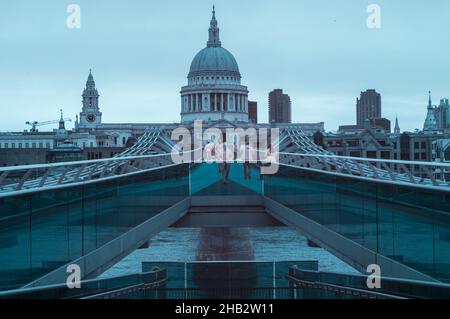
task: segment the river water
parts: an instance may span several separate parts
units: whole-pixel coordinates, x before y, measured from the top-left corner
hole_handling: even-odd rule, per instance
[[[306,238],[293,229],[286,227],[273,227],[269,228],[251,228],[250,232],[255,254],[255,260],[260,261],[287,261],[318,260],[319,264],[319,270],[324,271],[358,274],[358,272],[353,268],[322,248],[316,248],[308,247]],[[136,273],[141,271],[141,262],[146,261],[195,261],[196,252],[200,233],[200,229],[184,228],[168,228],[151,239],[149,248],[141,249],[135,251],[100,276],[102,278]]]

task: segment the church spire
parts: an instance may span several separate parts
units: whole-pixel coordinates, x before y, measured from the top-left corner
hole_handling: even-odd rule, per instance
[[[88,78],[86,84],[86,88],[91,89],[95,89],[95,82],[92,74],[92,70],[90,68]]]
[[[215,15],[215,6],[213,6],[212,17],[210,24],[209,33],[209,39],[207,43],[207,47],[219,47],[222,45],[221,44],[219,36],[219,30],[217,21]]]
[[[394,132],[396,134],[400,134],[400,129],[398,121],[398,116],[396,115],[395,123]]]
[[[59,129],[61,130],[65,130],[65,122],[63,116],[63,111],[64,110],[60,109],[60,114]]]
[[[429,91],[429,101],[428,108],[432,108],[432,104],[431,91]]]

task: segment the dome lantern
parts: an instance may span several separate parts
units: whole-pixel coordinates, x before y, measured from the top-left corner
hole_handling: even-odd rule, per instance
[[[209,39],[207,43],[207,47],[220,47],[221,45],[219,33],[220,33],[220,29],[218,28],[218,24],[215,15],[215,6],[213,6],[213,12],[212,18],[210,23],[209,34]]]

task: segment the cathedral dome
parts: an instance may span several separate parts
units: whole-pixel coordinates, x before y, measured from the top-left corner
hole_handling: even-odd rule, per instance
[[[239,75],[239,70],[238,65],[233,55],[229,51],[224,48],[220,46],[215,47],[211,46],[212,47],[207,47],[200,51],[194,58],[191,64],[190,71],[190,76],[194,76],[203,73],[207,73],[213,71],[221,71],[235,75]]]
[[[188,85],[182,87],[180,92],[181,96],[181,123],[189,123],[198,120],[207,122],[216,121],[243,122],[248,124],[248,90],[246,86],[241,85],[241,76],[238,65],[234,57],[227,49],[223,48],[220,39],[220,32],[215,15],[215,8],[213,5],[212,17],[208,31],[209,35],[206,47],[197,53],[191,63],[188,78]]]
[[[215,11],[213,7],[213,14],[209,30],[209,38],[207,43],[207,47],[198,52],[192,61],[188,77],[193,77],[207,75],[222,75],[236,77],[240,79],[240,75],[238,65],[233,55],[229,51],[222,47],[219,34],[219,29],[215,15]]]

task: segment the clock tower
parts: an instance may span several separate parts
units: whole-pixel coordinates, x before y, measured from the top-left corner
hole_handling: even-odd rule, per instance
[[[78,127],[81,129],[94,129],[98,127],[101,123],[101,118],[102,114],[99,109],[99,95],[97,90],[95,86],[95,82],[91,70],[90,70],[88,78],[86,83],[86,87],[83,92],[82,96],[83,100],[82,99],[83,106],[82,111],[80,114],[80,122]]]

